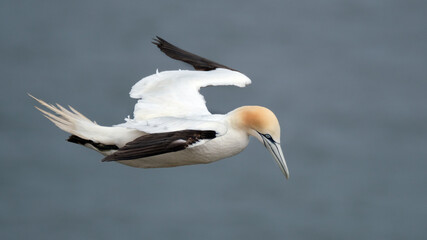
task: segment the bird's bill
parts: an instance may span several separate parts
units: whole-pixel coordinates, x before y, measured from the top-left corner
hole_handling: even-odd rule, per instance
[[[265,146],[270,152],[273,156],[275,160],[280,168],[283,174],[285,175],[286,179],[289,179],[290,175],[289,176],[289,171],[284,157],[280,144],[280,143],[268,141],[267,139],[264,139]]]

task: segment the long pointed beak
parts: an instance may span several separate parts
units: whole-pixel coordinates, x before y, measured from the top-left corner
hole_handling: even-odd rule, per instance
[[[289,171],[284,157],[280,144],[281,143],[273,142],[269,141],[268,139],[264,139],[264,144],[266,148],[270,151],[281,170],[284,175],[285,175],[286,179],[289,179],[290,175],[289,176]]]

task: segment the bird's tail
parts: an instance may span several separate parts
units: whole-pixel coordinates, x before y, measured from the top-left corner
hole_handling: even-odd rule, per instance
[[[49,104],[29,94],[28,95],[52,112],[46,111],[36,106],[34,107],[38,110],[43,113],[43,115],[58,127],[64,131],[72,134],[68,139],[69,142],[80,144],[97,151],[105,155],[108,155],[119,148],[124,146],[128,142],[133,140],[139,133],[135,130],[118,127],[107,127],[98,125],[97,123],[90,120],[82,114],[70,106],[68,106],[69,110],[58,104],[54,105]]]

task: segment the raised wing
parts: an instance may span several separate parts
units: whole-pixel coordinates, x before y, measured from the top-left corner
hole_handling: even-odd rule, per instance
[[[231,85],[243,87],[251,83],[250,79],[240,72],[234,71],[227,69],[219,68],[211,71],[201,71],[181,70],[158,72],[142,79],[132,87],[130,94],[131,98],[140,98],[134,109],[134,120],[141,120],[162,117],[177,117],[182,118],[194,116],[210,115],[205,103],[204,97],[199,93],[200,87],[227,85]]]
[[[102,161],[111,161],[130,160],[153,156],[166,153],[180,151],[185,149],[203,140],[210,140],[216,137],[216,131],[186,130],[182,131],[157,133],[142,136],[128,143],[123,147],[119,149],[114,153],[104,158]]]
[[[153,42],[158,48],[168,56],[174,59],[185,62],[193,66],[197,70],[208,71],[213,70],[217,68],[222,68],[231,70],[235,70],[228,67],[191,53],[177,47],[163,39],[157,36],[157,37]]]

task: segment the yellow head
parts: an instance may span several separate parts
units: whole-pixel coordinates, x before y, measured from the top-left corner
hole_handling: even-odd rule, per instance
[[[274,113],[270,110],[264,107],[256,106],[246,106],[236,109],[233,113],[233,123],[235,126],[244,130],[249,134],[253,136],[263,143],[266,148],[268,149],[275,159],[285,176],[289,179],[289,173],[280,145],[280,125]]]

